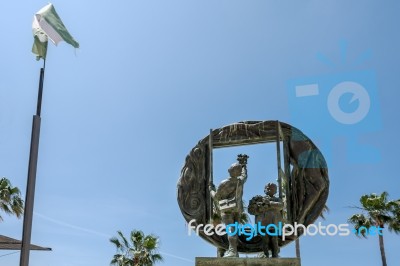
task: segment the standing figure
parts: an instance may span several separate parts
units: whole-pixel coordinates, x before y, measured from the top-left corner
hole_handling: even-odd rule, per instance
[[[222,222],[226,225],[233,224],[236,222],[240,223],[240,218],[243,212],[243,203],[242,199],[243,193],[243,187],[247,177],[247,160],[248,156],[240,154],[238,156],[238,163],[232,164],[228,170],[229,177],[221,182],[216,192],[213,185],[209,187],[211,196],[218,204],[221,214]],[[238,257],[237,247],[238,239],[238,235],[228,235],[229,249],[225,252],[224,257]]]
[[[255,196],[250,200],[248,209],[249,213],[255,215],[255,223],[258,225],[260,222],[262,226],[275,225],[269,227],[262,239],[262,244],[264,255],[264,257],[269,257],[269,249],[272,253],[272,257],[278,257],[279,252],[278,239],[278,232],[274,230],[279,227],[279,222],[282,222],[282,216],[281,212],[284,205],[281,199],[275,196],[277,189],[276,184],[272,183],[268,183],[264,189],[266,196]]]

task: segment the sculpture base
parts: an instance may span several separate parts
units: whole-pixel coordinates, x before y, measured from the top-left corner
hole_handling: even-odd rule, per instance
[[[195,262],[195,266],[210,266],[208,265],[217,266],[300,266],[300,259],[296,258],[223,258],[201,257],[196,257]]]

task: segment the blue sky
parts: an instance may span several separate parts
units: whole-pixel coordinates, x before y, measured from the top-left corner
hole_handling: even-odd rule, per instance
[[[159,235],[166,265],[193,265],[195,256],[215,256],[215,248],[198,237],[187,237],[187,228],[176,201],[176,184],[186,156],[199,140],[206,136],[210,129],[245,120],[280,120],[294,125],[314,140],[327,156],[331,183],[328,204],[330,208],[326,223],[344,223],[355,210],[347,207],[357,204],[360,195],[387,190],[392,198],[400,198],[396,156],[399,148],[398,133],[400,39],[398,35],[399,5],[396,1],[235,1],[52,1],[70,32],[82,47],[76,51],[63,42],[57,47],[49,45],[44,87],[41,134],[32,238],[33,243],[54,248],[52,252],[31,252],[30,266],[108,265],[116,249],[107,240],[119,230],[127,233],[134,228]],[[36,61],[31,51],[32,42],[31,25],[33,14],[48,3],[42,1],[16,2],[8,1],[1,4],[3,31],[0,89],[0,176],[6,176],[25,193],[32,116],[35,112],[39,71],[42,63]],[[351,237],[301,237],[302,261],[303,265],[380,265],[378,240],[375,236],[365,240]],[[326,108],[330,82],[348,80],[361,83],[370,93],[371,110],[362,122],[350,128],[333,122]],[[267,145],[250,151],[248,191],[262,191],[262,175],[273,178],[276,167],[273,148]],[[235,160],[238,150],[216,151],[215,184],[227,176],[226,169]],[[321,84],[321,95],[301,103],[293,94],[293,85],[301,82]],[[399,235],[385,234],[385,242],[388,264],[393,265],[400,260],[398,248]],[[22,236],[22,221],[7,216],[0,226],[2,234],[17,238]],[[0,265],[18,265],[19,253],[0,257]],[[342,109],[352,112],[358,107],[344,98],[339,102]],[[285,257],[294,257],[294,246],[290,245],[280,253]],[[368,71],[369,75],[366,81],[359,75]],[[367,51],[372,56],[359,60]],[[254,163],[264,157],[266,164]],[[321,60],[321,53],[332,62]]]

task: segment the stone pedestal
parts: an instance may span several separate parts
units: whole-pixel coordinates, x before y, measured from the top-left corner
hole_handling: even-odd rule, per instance
[[[300,266],[300,259],[296,258],[222,258],[200,257],[196,257],[195,262],[195,266]]]

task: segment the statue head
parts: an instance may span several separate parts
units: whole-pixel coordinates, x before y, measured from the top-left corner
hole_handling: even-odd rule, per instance
[[[232,164],[228,170],[229,175],[232,177],[239,177],[241,175],[242,171],[242,165],[238,163],[233,163],[235,164]]]
[[[277,190],[277,185],[273,183],[269,183],[267,184],[266,185],[264,191],[268,196],[272,197],[276,194]]]

